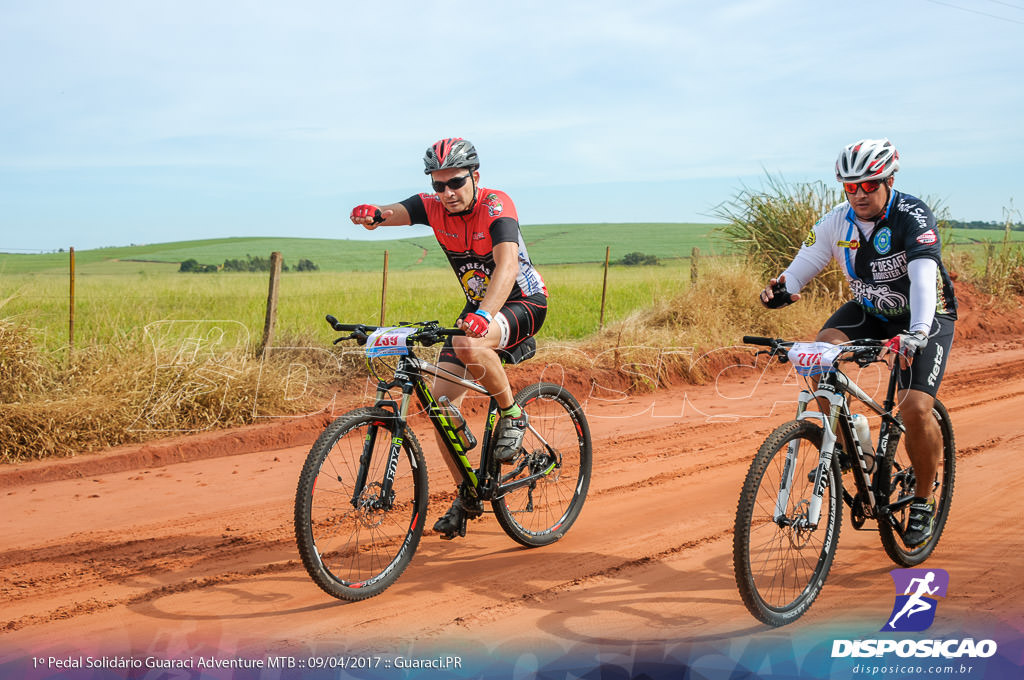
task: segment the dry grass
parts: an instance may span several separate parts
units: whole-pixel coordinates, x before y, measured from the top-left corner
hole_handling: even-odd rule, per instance
[[[303,374],[295,376],[296,352],[283,352],[280,357],[254,358],[247,346],[217,346],[217,337],[197,336],[163,337],[156,342],[152,336],[117,346],[96,346],[76,351],[69,362],[38,355],[31,340],[31,330],[0,320],[0,380],[4,386],[0,416],[0,462],[14,462],[75,454],[131,442],[254,422],[261,415],[307,412],[323,401],[322,392],[337,375],[337,363],[320,352],[301,358]]]
[[[43,393],[47,388],[47,374],[46,365],[30,328],[23,324],[7,319],[0,319],[0,403],[9,403],[21,400],[27,395]]]
[[[654,301],[651,306],[634,312],[629,318],[611,325],[584,341],[561,345],[561,351],[543,347],[545,360],[556,361],[569,369],[607,371],[628,379],[632,389],[653,389],[677,382],[700,383],[712,378],[724,365],[732,364],[740,357],[749,357],[750,347],[741,345],[744,334],[791,338],[811,338],[832,309],[827,299],[810,295],[796,305],[780,310],[767,310],[759,303],[758,294],[763,285],[759,273],[742,263],[719,260],[701,270],[697,283],[679,295]]]

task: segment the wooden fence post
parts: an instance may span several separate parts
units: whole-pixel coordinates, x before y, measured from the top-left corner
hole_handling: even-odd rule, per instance
[[[75,302],[75,252],[74,247],[69,247],[69,331],[69,360],[74,350]]]
[[[698,280],[698,269],[700,254],[699,247],[693,247],[691,254],[691,269],[690,273],[691,277],[691,286],[696,285]]]
[[[283,259],[281,253],[276,251],[271,253],[270,264],[271,268],[270,274],[264,331],[257,355],[262,357],[266,352],[272,341],[276,320],[279,289],[279,280],[282,268]]]
[[[599,329],[603,329],[606,297],[607,281],[610,253],[610,246],[606,246],[606,254],[604,266],[604,271],[602,293],[600,314]]]
[[[388,267],[389,253],[386,249],[384,252],[384,260],[382,278],[381,306],[380,311],[380,318],[379,325],[383,326],[385,322],[386,306],[386,295],[387,285]]]

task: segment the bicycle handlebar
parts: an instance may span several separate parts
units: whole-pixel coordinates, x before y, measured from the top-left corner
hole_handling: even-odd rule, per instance
[[[773,348],[785,346],[787,344],[793,344],[780,339],[775,339],[758,336],[743,336],[742,341],[746,344],[751,344],[771,347]]]
[[[444,328],[436,321],[406,323],[402,322],[401,326],[418,326],[420,330],[409,335],[408,339],[410,343],[417,342],[425,346],[432,345],[447,337],[466,335],[463,329]],[[349,332],[350,335],[335,339],[335,344],[342,341],[353,339],[364,345],[370,334],[384,327],[364,324],[342,324],[332,315],[327,314],[325,318],[333,330],[341,332]]]
[[[844,344],[839,360],[855,362],[862,366],[881,361],[879,354],[886,341],[874,339],[860,339]],[[743,336],[742,341],[747,344],[769,347],[772,355],[777,356],[781,364],[788,362],[788,357],[785,351],[794,344],[794,341],[786,341],[782,339],[757,336]]]

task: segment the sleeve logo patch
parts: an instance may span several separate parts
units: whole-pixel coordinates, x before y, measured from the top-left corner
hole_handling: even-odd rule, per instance
[[[503,205],[497,195],[492,193],[492,194],[487,195],[483,202],[483,204],[491,217],[495,217],[501,214],[503,210]]]
[[[916,241],[921,244],[926,245],[934,245],[937,241],[937,235],[934,229],[930,229],[916,237]]]
[[[813,246],[816,241],[816,236],[815,232],[812,228],[805,239],[803,243],[804,246],[809,247]]]

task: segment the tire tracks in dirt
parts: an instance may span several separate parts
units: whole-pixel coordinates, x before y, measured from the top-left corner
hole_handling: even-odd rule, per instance
[[[622,420],[593,418],[594,462],[591,490],[579,522],[560,543],[541,550],[518,550],[489,518],[469,524],[471,535],[459,542],[441,543],[428,531],[409,570],[385,595],[352,606],[331,601],[310,583],[295,553],[290,511],[304,447],[193,461],[169,466],[145,479],[131,471],[104,474],[102,498],[86,501],[81,491],[90,479],[21,484],[0,498],[0,510],[32,526],[2,525],[6,535],[18,535],[0,555],[0,595],[6,604],[0,628],[28,644],[44,645],[71,627],[103,637],[124,616],[144,635],[176,621],[156,611],[156,602],[190,613],[188,630],[219,618],[212,608],[227,586],[256,594],[244,602],[232,633],[240,637],[251,626],[266,639],[326,639],[340,629],[358,631],[357,639],[379,639],[383,633],[440,639],[456,632],[490,630],[500,632],[531,625],[532,617],[574,618],[574,624],[558,624],[559,635],[593,613],[586,608],[613,611],[615,597],[629,597],[630,584],[644,584],[646,596],[666,588],[703,588],[704,598],[693,606],[706,616],[751,626],[730,581],[732,521],[742,479],[755,449],[785,417],[739,419],[731,422],[646,416]],[[969,475],[1021,448],[1024,434],[993,414],[1024,407],[1024,345],[1001,348],[998,370],[982,350],[948,373],[941,396],[952,412],[960,462],[954,509],[980,503],[970,495],[986,493],[971,483]],[[453,495],[443,464],[431,458],[430,514],[443,512]],[[345,607],[343,621],[309,620],[301,612],[317,607]],[[829,582],[850,583],[855,569],[837,562]],[[654,621],[668,620],[653,599],[636,606]],[[953,520],[943,554],[965,539]],[[859,545],[845,531],[841,555],[859,555]],[[654,395],[668,401],[699,390],[688,387]],[[767,397],[792,398],[793,384],[766,392]],[[877,539],[861,563],[879,566]],[[262,614],[264,600],[288,603],[272,614]],[[1000,473],[1014,479],[1024,474],[999,464]],[[123,512],[88,504],[126,504]],[[693,576],[678,584],[678,564]],[[97,514],[79,518],[68,507]],[[203,474],[205,490],[193,484]],[[999,604],[999,594],[984,601]]]

